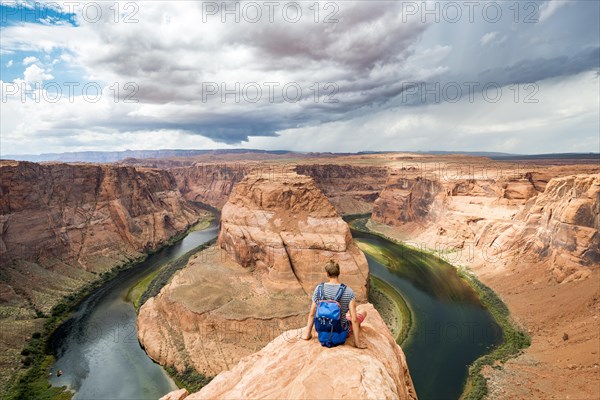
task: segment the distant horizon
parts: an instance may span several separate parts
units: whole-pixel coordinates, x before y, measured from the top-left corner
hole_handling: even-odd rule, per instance
[[[223,148],[203,149],[157,148],[152,149],[100,150],[90,150],[59,152],[13,154],[0,154],[0,160],[31,161],[59,161],[52,158],[63,156],[92,155],[125,155],[132,154],[132,157],[124,157],[118,159],[135,158],[159,158],[182,157],[206,154],[217,152],[224,154],[246,153],[283,154],[292,153],[290,154],[307,155],[313,154],[320,155],[330,154],[339,155],[382,154],[393,153],[407,153],[441,155],[450,155],[454,154],[461,155],[507,157],[525,157],[572,156],[600,156],[600,152],[560,152],[538,153],[514,153],[480,150],[377,150],[350,152],[310,151],[301,151],[286,149],[279,149],[273,150],[249,148]],[[184,153],[180,155],[167,155],[153,154],[152,153],[168,153]],[[40,160],[31,160],[39,157]]]

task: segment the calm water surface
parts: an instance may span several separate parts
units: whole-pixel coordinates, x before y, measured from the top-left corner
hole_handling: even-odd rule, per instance
[[[481,304],[472,288],[456,274],[455,268],[437,258],[404,247],[374,235],[353,231],[354,240],[366,251],[371,273],[391,285],[402,294],[413,313],[413,326],[407,340],[402,344],[419,399],[456,399],[460,397],[467,374],[468,365],[502,340],[501,331],[490,314]],[[132,304],[126,298],[129,289],[146,276],[166,263],[176,259],[190,250],[214,238],[217,234],[217,228],[213,226],[207,230],[192,232],[181,241],[154,254],[144,262],[126,271],[89,296],[77,309],[71,318],[56,331],[51,340],[51,346],[57,358],[52,370],[51,383],[57,386],[67,386],[76,392],[75,399],[156,399],[177,387],[162,368],[151,360],[140,346],[137,339],[136,314]],[[63,370],[61,378],[54,375],[57,370]]]
[[[458,399],[462,393],[468,370],[468,365],[481,356],[485,354],[502,341],[501,329],[486,308],[482,306],[475,292],[468,283],[458,276],[454,267],[436,257],[404,247],[375,235],[353,231],[353,235],[359,247],[366,251],[371,274],[383,280],[395,288],[403,297],[412,311],[413,326],[406,340],[402,345],[419,399]],[[378,254],[370,254],[372,249],[377,249]]]
[[[89,296],[76,310],[72,317],[62,325],[52,336],[50,345],[56,357],[56,361],[52,369],[53,376],[50,380],[53,385],[60,386],[65,385],[76,392],[74,399],[156,399],[172,390],[177,389],[176,385],[161,367],[150,359],[137,341],[136,315],[133,305],[126,299],[129,289],[146,276],[167,263],[174,260],[196,247],[216,237],[217,233],[216,225],[205,230],[192,232],[182,240],[150,256],[142,263],[121,273],[115,278]],[[63,370],[63,376],[56,377],[56,370]]]

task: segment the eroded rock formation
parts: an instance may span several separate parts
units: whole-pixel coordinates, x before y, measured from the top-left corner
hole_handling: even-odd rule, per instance
[[[333,259],[340,263],[342,280],[353,288],[359,301],[366,301],[368,266],[364,255],[353,242],[347,225],[309,177],[291,172],[269,178],[249,175],[237,185],[223,209],[218,244],[200,253],[162,289],[159,295],[145,303],[140,309],[138,321],[139,340],[153,359],[164,365],[172,365],[180,371],[191,368],[211,377],[234,366],[241,358],[259,350],[283,331],[301,326],[305,323],[312,291],[317,283],[327,279],[323,267],[326,261]]]
[[[42,264],[60,262],[93,272],[102,272],[118,263],[138,256],[163,244],[173,235],[184,230],[198,218],[198,212],[186,203],[179,194],[173,177],[166,171],[97,165],[49,164],[43,165],[26,162],[9,162],[3,161],[0,165],[2,177],[0,208],[0,254],[3,265],[19,260],[36,261]]]
[[[286,293],[275,293],[265,287],[258,276],[249,269],[239,265],[215,245],[200,253],[163,288],[157,297],[149,299],[140,309],[137,323],[139,340],[151,358],[163,365],[173,366],[180,371],[192,368],[207,376],[213,376],[232,367],[243,357],[257,351],[283,331],[305,324],[310,300],[309,296]]]
[[[403,224],[409,222],[413,222],[425,224],[436,219],[446,196],[442,186],[438,181],[419,177],[411,179],[402,177],[392,176],[390,180],[375,202],[373,210],[373,218],[386,224],[397,225]]]
[[[323,281],[323,265],[331,258],[339,263],[343,280],[352,287],[360,301],[366,300],[366,288],[368,273],[368,265],[364,255],[353,242],[348,225],[341,219],[332,205],[309,177],[290,172],[275,176],[271,179],[249,175],[236,186],[222,212],[218,243],[242,266],[266,273],[265,285],[277,291],[281,291],[310,294],[317,283]]]
[[[489,174],[462,173],[458,168],[447,174],[428,174],[427,179],[437,180],[444,189],[437,194],[439,208],[428,210],[420,219],[404,222],[398,217],[403,211],[398,210],[408,194],[395,190],[393,180],[380,196],[387,201],[386,208],[376,203],[369,227],[425,250],[433,250],[453,264],[466,267],[501,297],[509,307],[513,316],[531,336],[533,344],[520,355],[503,364],[502,368],[488,368],[484,370],[491,398],[498,399],[529,398],[591,398],[597,395],[597,387],[589,383],[598,381],[599,372],[597,351],[599,338],[597,316],[600,309],[598,282],[600,272],[599,241],[600,190],[598,165],[502,165],[491,169],[491,164],[473,162],[465,164],[463,171],[475,168],[487,168]],[[405,171],[405,178],[412,180],[424,175],[422,171]],[[392,180],[397,179],[398,173],[390,175]],[[394,203],[394,195],[403,200]]]
[[[525,210],[515,217],[524,220],[522,229],[518,233],[515,247],[522,258],[531,253],[538,255],[537,260],[547,260],[557,281],[560,282],[589,276],[591,266],[600,267],[600,178],[596,175],[575,175],[551,179],[544,192],[531,201]]]
[[[228,164],[196,164],[192,166],[176,168],[171,168],[170,171],[176,179],[179,190],[187,200],[201,202],[216,208],[222,208],[233,188],[248,172],[248,167],[238,164],[226,165]]]
[[[122,164],[154,167],[167,169],[176,179],[178,188],[187,200],[205,203],[219,209],[223,207],[234,186],[247,175],[261,176],[268,179],[292,171],[312,177],[316,185],[330,201],[340,214],[350,214],[371,213],[373,206],[373,202],[385,185],[388,172],[388,168],[376,166],[361,166],[345,164],[329,164],[293,163],[289,164],[265,161],[261,162],[255,161],[220,163],[208,163],[174,160],[124,160]]]
[[[363,350],[353,347],[351,338],[347,344],[329,349],[323,348],[316,339],[306,341],[299,339],[301,330],[288,331],[279,336],[260,351],[245,358],[230,370],[222,373],[200,391],[185,398],[190,400],[209,399],[257,398],[280,399],[313,399],[317,398],[338,399],[379,398],[408,400],[417,398],[403,351],[395,342],[377,311],[369,304],[361,306],[369,312],[362,329],[368,349]],[[336,367],[340,364],[343,359],[343,373]]]

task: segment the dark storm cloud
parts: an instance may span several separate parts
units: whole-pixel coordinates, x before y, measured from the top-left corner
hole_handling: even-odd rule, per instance
[[[135,97],[141,104],[160,105],[180,105],[186,108],[185,112],[169,114],[156,119],[152,115],[142,118],[123,116],[112,119],[108,124],[118,130],[180,129],[225,143],[238,143],[252,136],[271,136],[280,130],[335,120],[374,103],[384,103],[401,92],[397,82],[413,78],[403,68],[403,64],[413,52],[413,47],[428,26],[417,21],[402,22],[399,3],[390,2],[381,8],[367,2],[338,3],[337,24],[315,23],[310,17],[295,23],[277,20],[273,23],[222,23],[218,17],[206,23],[177,25],[177,34],[169,33],[168,27],[160,26],[164,11],[144,6],[145,20],[124,30],[111,24],[93,26],[104,46],[84,54],[86,65],[92,66],[96,74],[119,77],[121,83],[132,82],[136,85]],[[222,89],[253,83],[262,85],[266,82],[275,82],[280,85],[275,91],[273,98],[268,98],[264,85],[261,100],[255,103],[222,98]],[[302,100],[289,102],[281,88],[287,84],[299,85],[302,89]],[[326,103],[324,98],[311,98],[315,84],[321,88],[331,82],[336,90],[325,90],[320,93],[330,94],[335,103]],[[206,97],[206,85],[219,85],[219,94]],[[197,12],[202,6],[190,3],[189,13]]]
[[[599,67],[599,52],[596,23],[582,39],[581,25],[595,13],[581,1],[557,8],[539,24],[516,24],[510,15],[496,25],[479,19],[474,24],[462,19],[459,23],[422,23],[420,14],[406,21],[401,15],[401,2],[334,2],[339,9],[335,16],[339,21],[332,23],[315,23],[307,9],[313,2],[302,3],[307,17],[294,24],[277,17],[275,22],[222,22],[218,15],[204,22],[200,13],[202,5],[195,2],[141,2],[138,23],[126,24],[104,21],[48,31],[39,27],[12,27],[3,33],[3,47],[21,48],[26,41],[33,42],[32,48],[66,48],[73,57],[68,59],[87,73],[86,80],[96,80],[111,88],[117,82],[121,90],[118,97],[95,105],[79,104],[72,108],[45,104],[40,115],[30,119],[40,127],[34,135],[61,138],[94,132],[108,132],[116,137],[125,132],[174,130],[209,138],[221,143],[237,144],[258,136],[275,137],[282,131],[292,128],[311,128],[326,123],[373,119],[390,123],[376,125],[379,133],[394,125],[415,127],[423,120],[434,120],[444,107],[418,107],[431,104],[434,96],[403,96],[417,86],[451,83],[480,82],[479,91],[487,82],[502,85],[536,82],[551,78],[565,78]],[[262,98],[257,102],[222,96],[222,87],[230,89],[252,83],[263,86]],[[282,92],[282,86],[294,83],[302,88],[302,98],[290,102]],[[267,93],[265,82],[275,82],[280,85],[272,99]],[[122,86],[128,83],[135,85],[133,96],[137,103],[124,102],[132,92]],[[207,97],[206,84],[219,86],[219,93]],[[481,38],[490,34],[496,39],[482,45]],[[21,127],[14,117],[11,127],[16,133]],[[315,84],[319,87],[321,97],[312,97]],[[112,16],[111,3],[107,2],[105,15]],[[323,90],[325,84],[333,84],[334,92]],[[432,124],[433,129],[447,129],[443,124]],[[497,120],[494,129],[504,129]]]
[[[572,56],[558,56],[550,58],[545,58],[527,59],[506,67],[483,71],[480,75],[480,81],[485,82],[493,82],[502,86],[512,84],[532,83],[551,78],[574,75],[583,72],[600,68],[600,47],[596,47],[583,50]]]

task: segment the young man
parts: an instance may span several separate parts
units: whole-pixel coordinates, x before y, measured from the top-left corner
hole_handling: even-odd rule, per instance
[[[341,322],[348,332],[348,335],[353,334],[355,346],[362,349],[367,347],[365,343],[360,340],[360,325],[366,317],[366,312],[357,313],[356,308],[356,304],[354,292],[350,287],[347,286],[340,300],[341,312]],[[325,270],[329,281],[325,283],[323,292],[325,299],[334,300],[340,286],[339,276],[340,272],[339,265],[331,259],[325,266]],[[306,329],[301,338],[309,341],[312,337],[312,332],[317,305],[318,300],[318,285],[313,292],[313,300],[307,322]],[[351,320],[351,324],[347,321]]]

